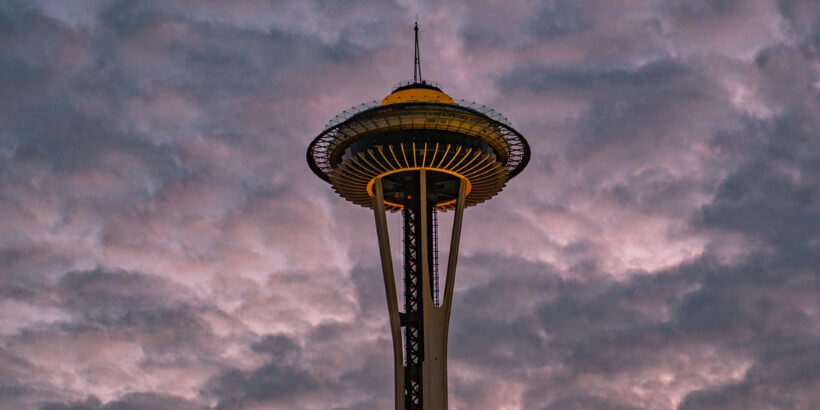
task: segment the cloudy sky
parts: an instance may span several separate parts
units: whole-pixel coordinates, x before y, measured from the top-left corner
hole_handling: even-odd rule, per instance
[[[350,106],[384,97],[396,83],[412,76],[412,21],[417,14],[421,24],[423,73],[454,97],[482,102],[505,114],[532,145],[531,164],[496,198],[466,212],[449,350],[450,403],[452,409],[820,409],[820,5],[815,0],[433,1],[4,0],[0,5],[0,409],[386,409],[392,407],[392,366],[386,308],[371,211],[345,202],[308,170],[303,152],[328,119]],[[395,234],[401,223],[395,215],[390,223]]]

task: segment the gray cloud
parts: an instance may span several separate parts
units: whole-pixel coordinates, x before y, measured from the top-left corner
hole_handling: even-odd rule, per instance
[[[104,404],[97,398],[92,396],[81,401],[75,402],[69,404],[51,403],[42,406],[40,410],[125,410],[148,409],[148,408],[162,410],[187,410],[202,409],[202,406],[190,402],[182,398],[152,393],[130,393],[115,401],[108,402]]]
[[[814,408],[820,403],[817,365],[820,340],[817,294],[820,158],[818,147],[820,9],[813,1],[477,2],[271,2],[257,1],[63,1],[8,1],[0,6],[0,316],[0,407],[28,409],[173,409],[230,408],[380,409],[392,406],[391,347],[371,214],[339,200],[303,163],[305,145],[329,117],[353,104],[379,98],[409,74],[413,14],[420,14],[425,78],[438,81],[454,96],[490,104],[509,116],[534,147],[532,163],[497,199],[467,212],[450,338],[450,401],[452,408],[603,409]],[[399,221],[391,220],[396,245]]]

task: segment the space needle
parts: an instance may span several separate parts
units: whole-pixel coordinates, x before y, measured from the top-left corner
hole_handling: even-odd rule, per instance
[[[307,148],[307,161],[312,171],[331,186],[343,198],[355,204],[373,209],[374,213],[392,338],[395,381],[395,408],[405,410],[423,409],[438,410],[447,409],[447,343],[459,244],[464,209],[481,203],[497,195],[509,180],[519,174],[529,162],[530,150],[527,142],[502,114],[480,104],[451,98],[435,82],[423,80],[420,61],[418,27],[416,23],[413,79],[399,84],[382,100],[361,104],[334,117]],[[387,211],[400,213],[403,221],[403,304],[400,310],[387,225]],[[451,240],[442,290],[439,286],[437,212],[454,212]]]

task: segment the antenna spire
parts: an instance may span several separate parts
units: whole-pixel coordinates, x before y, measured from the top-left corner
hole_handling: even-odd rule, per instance
[[[414,68],[414,75],[413,79],[414,83],[423,83],[420,61],[419,40],[418,33],[419,29],[418,28],[418,23],[417,18],[414,26],[415,38],[415,45]]]

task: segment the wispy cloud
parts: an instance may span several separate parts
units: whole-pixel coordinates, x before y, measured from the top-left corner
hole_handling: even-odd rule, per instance
[[[0,408],[75,409],[220,409],[293,408],[380,409],[392,407],[390,344],[371,213],[338,199],[304,164],[305,146],[329,118],[349,106],[382,97],[411,72],[411,21],[417,13],[421,21],[424,74],[454,96],[487,103],[507,115],[532,144],[533,162],[497,199],[467,211],[450,340],[450,403],[453,408],[588,409],[814,408],[820,403],[818,288],[820,165],[820,9],[814,1],[631,1],[397,2],[31,1],[0,4]]]

